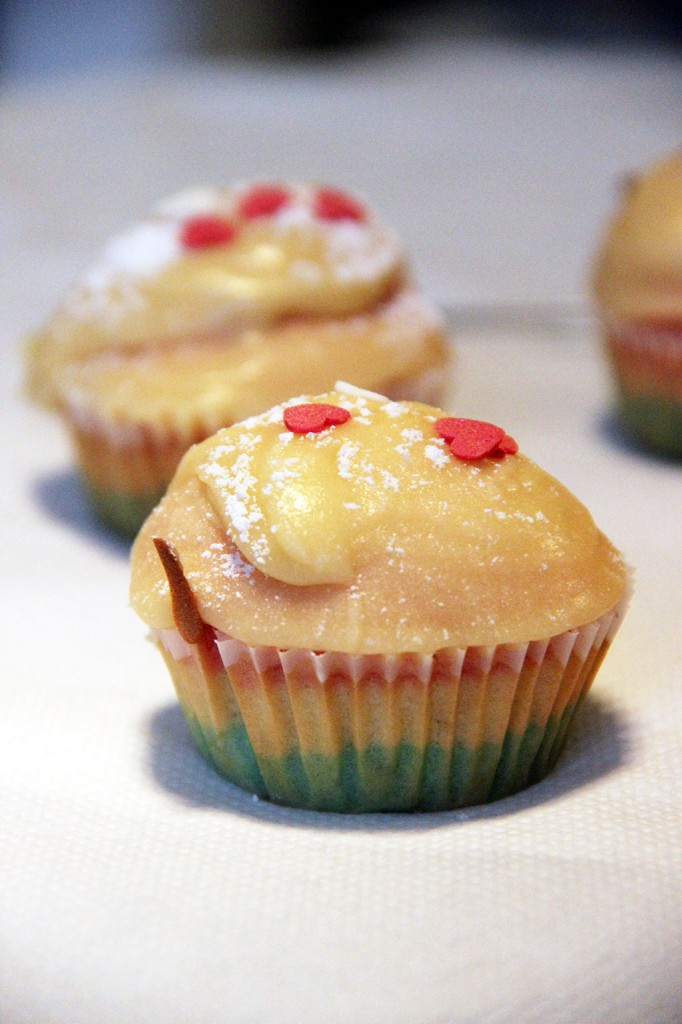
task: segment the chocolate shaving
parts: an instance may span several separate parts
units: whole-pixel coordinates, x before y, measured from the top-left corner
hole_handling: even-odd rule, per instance
[[[204,630],[204,623],[200,614],[195,596],[184,574],[179,557],[174,547],[162,538],[152,537],[153,542],[162,564],[169,583],[174,621],[182,638],[189,644],[196,644],[201,640]]]

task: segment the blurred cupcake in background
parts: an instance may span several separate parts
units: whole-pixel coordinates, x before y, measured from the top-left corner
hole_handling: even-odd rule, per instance
[[[600,243],[593,272],[592,287],[615,387],[620,418],[629,432],[652,449],[676,456],[682,456],[682,150],[678,150],[629,180]]]
[[[103,520],[131,537],[164,492],[184,451],[220,428],[263,410],[293,393],[327,390],[339,376],[395,397],[439,401],[448,376],[448,346],[443,321],[432,303],[411,283],[405,253],[395,232],[382,223],[366,203],[333,187],[258,181],[232,187],[189,191],[162,202],[149,218],[110,242],[98,263],[74,284],[47,323],[29,341],[26,354],[28,396],[60,416],[70,434],[87,492]]]

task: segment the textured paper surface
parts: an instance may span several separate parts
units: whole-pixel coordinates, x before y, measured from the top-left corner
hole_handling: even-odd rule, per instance
[[[127,547],[96,527],[83,506],[64,441],[50,418],[20,402],[15,337],[59,289],[92,240],[117,224],[115,205],[142,208],[160,184],[175,142],[199,137],[182,119],[206,95],[205,124],[221,124],[221,161],[232,145],[216,107],[233,109],[247,123],[239,91],[193,93],[186,80],[183,98],[160,135],[145,135],[135,155],[126,148],[123,118],[113,119],[127,180],[108,161],[115,154],[99,123],[69,122],[69,111],[85,109],[75,90],[52,111],[44,98],[36,107],[37,127],[21,116],[31,105],[6,102],[10,148],[24,172],[2,184],[14,274],[1,285],[5,316],[0,431],[2,562],[0,593],[5,660],[0,686],[0,1021],[4,1024],[426,1024],[678,1024],[682,1017],[682,651],[680,628],[682,469],[641,453],[623,439],[610,419],[607,383],[590,326],[460,330],[450,406],[453,413],[497,421],[516,437],[522,449],[576,492],[637,571],[635,597],[564,756],[552,776],[529,791],[490,807],[446,814],[348,818],[292,811],[253,801],[216,776],[191,746],[160,658],[127,605]],[[52,201],[52,221],[37,218],[51,206],[44,196],[30,206],[36,182],[65,195],[73,173],[77,178],[72,210]],[[94,222],[102,174],[123,192]],[[421,223],[423,249],[442,225]],[[637,143],[654,145],[659,122]],[[285,169],[298,166],[291,150],[282,151]],[[87,222],[71,225],[79,203]],[[50,160],[49,174],[27,159]],[[469,179],[453,176],[453,193]],[[142,186],[131,184],[139,165]]]

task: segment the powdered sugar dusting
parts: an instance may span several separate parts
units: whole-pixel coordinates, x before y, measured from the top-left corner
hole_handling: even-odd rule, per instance
[[[269,547],[266,536],[258,526],[264,517],[254,498],[254,493],[259,483],[251,468],[251,460],[248,452],[240,452],[227,469],[220,461],[220,448],[212,454],[211,459],[200,466],[200,475],[208,478],[218,493],[230,532],[237,546],[247,546],[256,560],[267,557]]]
[[[352,479],[352,473],[353,461],[359,450],[359,445],[354,442],[348,441],[343,443],[339,449],[337,456],[338,472],[342,479]]]
[[[417,428],[406,428],[401,431],[400,435],[403,440],[396,446],[396,450],[403,459],[409,458],[410,450],[416,443],[423,440],[423,431]]]
[[[396,418],[404,415],[407,411],[407,407],[404,402],[388,401],[382,406],[382,411],[391,418]]]
[[[154,276],[178,259],[181,252],[177,225],[173,222],[157,219],[145,221],[112,239],[105,248],[99,260],[70,288],[65,297],[64,306],[75,319],[97,318],[107,330],[112,330],[126,313],[144,310],[145,302],[140,292],[138,282]]]
[[[290,187],[291,195],[291,201],[276,213],[271,220],[274,228],[284,231],[289,231],[294,228],[304,232],[308,232],[316,229],[317,222],[312,209],[312,195],[308,189],[300,185]]]
[[[238,550],[226,550],[222,544],[216,542],[210,545],[208,549],[202,552],[202,558],[213,561],[217,561],[218,569],[227,577],[233,579],[250,579],[256,570],[253,565],[246,561]]]
[[[157,204],[154,211],[158,215],[178,221],[197,215],[211,213],[224,207],[229,208],[226,191],[208,187],[191,188],[164,199]]]
[[[424,446],[424,456],[436,466],[441,468],[450,464],[451,458],[443,443],[439,444],[435,441]]]
[[[384,274],[389,271],[399,257],[400,251],[396,237],[388,232],[370,231],[368,226],[351,222],[343,222],[335,226],[329,237],[329,248],[330,260],[337,278],[342,281],[351,281],[355,279],[370,279]]]
[[[385,469],[381,469],[380,474],[383,485],[385,489],[395,491],[393,492],[398,492],[400,488],[399,480],[396,476]]]
[[[165,221],[151,221],[137,225],[126,233],[112,239],[105,249],[101,260],[84,277],[81,283],[95,291],[108,287],[116,276],[145,277],[157,273],[178,257],[181,252],[176,225]]]

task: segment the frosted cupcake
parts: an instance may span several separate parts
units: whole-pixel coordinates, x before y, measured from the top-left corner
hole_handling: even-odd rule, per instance
[[[623,560],[576,497],[517,450],[516,441],[492,424],[452,418],[430,405],[394,401],[340,384],[330,394],[296,399],[219,433],[187,452],[164,499],[146,522],[133,545],[131,599],[166,661],[190,730],[200,750],[224,777],[263,798],[298,807],[349,812],[454,808],[504,797],[542,778],[556,762],[573,719],[620,624],[629,588]]]
[[[682,152],[677,152],[656,163],[629,183],[601,242],[594,271],[593,288],[603,327],[603,334],[616,388],[619,413],[624,424],[631,433],[651,447],[670,454],[682,455]]]
[[[46,325],[31,339],[27,353],[27,389],[36,401],[60,414],[71,436],[86,486],[103,519],[132,536],[165,489],[184,451],[192,444],[299,391],[327,390],[339,375],[394,396],[437,401],[447,377],[448,349],[442,320],[432,304],[409,281],[404,251],[394,232],[379,221],[368,205],[338,190],[315,185],[252,183],[228,189],[205,189],[182,194],[161,204],[151,217],[110,243],[98,264],[74,285]]]

